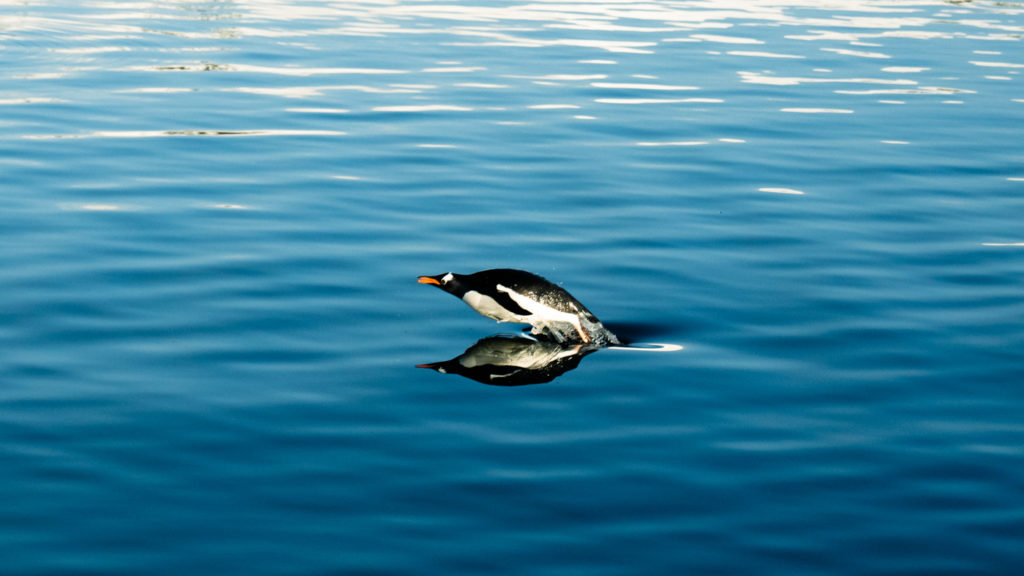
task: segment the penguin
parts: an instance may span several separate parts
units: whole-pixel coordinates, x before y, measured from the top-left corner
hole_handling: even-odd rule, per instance
[[[601,346],[620,344],[618,338],[604,327],[594,314],[564,289],[535,274],[523,270],[507,269],[491,269],[464,275],[449,272],[433,276],[418,276],[418,283],[431,284],[462,299],[465,303],[482,315],[500,322],[526,323],[531,325],[533,334],[547,334],[560,343],[576,341]]]

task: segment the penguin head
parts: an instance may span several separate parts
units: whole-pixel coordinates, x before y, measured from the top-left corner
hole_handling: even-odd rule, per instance
[[[468,288],[460,280],[459,275],[448,272],[434,276],[422,276],[418,277],[418,282],[424,284],[431,284],[460,298],[467,292]]]

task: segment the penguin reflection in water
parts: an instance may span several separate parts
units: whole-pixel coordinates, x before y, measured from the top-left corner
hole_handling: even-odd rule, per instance
[[[582,343],[595,348],[621,344],[619,339],[602,325],[600,321],[582,304],[564,289],[539,276],[526,271],[510,269],[492,269],[465,275],[450,272],[434,276],[419,276],[419,283],[432,284],[458,297],[483,316],[502,322],[509,322],[531,324],[533,335],[546,336],[560,344]]]
[[[457,357],[450,360],[417,365],[418,368],[432,369],[443,374],[456,374],[485,384],[499,386],[518,386],[550,382],[564,373],[577,367],[584,356],[598,350],[594,347],[582,344],[566,345],[551,341],[519,336],[496,335],[483,338]]]

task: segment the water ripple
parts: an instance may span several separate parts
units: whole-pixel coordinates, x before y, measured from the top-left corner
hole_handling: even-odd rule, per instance
[[[344,132],[320,130],[168,130],[164,131],[100,131],[82,134],[42,134],[24,135],[23,138],[34,140],[73,139],[109,138],[118,139],[124,139],[174,137],[226,137],[253,136],[331,136],[344,135]]]
[[[1024,322],[1021,145],[1021,7],[1015,3],[857,0],[468,3],[235,1],[9,3],[0,19],[0,161],[4,176],[0,199],[0,438],[0,555],[9,573],[197,573],[234,571],[242,557],[251,573],[482,573],[546,575],[648,573],[1015,573],[1020,563]],[[546,386],[481,387],[413,368],[426,359],[446,358],[495,329],[466,309],[427,305],[411,279],[423,271],[500,267],[524,267],[561,281],[611,325],[686,350],[672,354],[596,353]]]

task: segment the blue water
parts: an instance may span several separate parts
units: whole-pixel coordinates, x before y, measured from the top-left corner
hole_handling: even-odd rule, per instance
[[[1024,48],[1024,5],[993,1],[506,2],[27,1],[0,4],[0,573],[7,574],[832,574],[1013,574],[1024,565]],[[598,350],[546,383],[503,388],[415,366],[455,358],[483,338],[520,330],[488,321],[415,277],[497,267],[525,268],[562,284],[618,334],[635,342],[681,345],[677,352]]]

